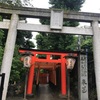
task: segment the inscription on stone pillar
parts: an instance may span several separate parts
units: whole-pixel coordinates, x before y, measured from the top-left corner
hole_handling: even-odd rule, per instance
[[[87,66],[88,68],[87,63],[87,55],[85,55],[81,54],[80,57],[80,69],[79,67],[80,70],[79,71],[80,75],[79,73],[80,80],[79,84],[80,88],[79,93],[80,91],[80,100],[88,100],[88,72],[87,68],[88,70]]]
[[[61,31],[63,24],[63,11],[59,10],[51,10],[51,14],[50,27],[52,29],[60,29]]]

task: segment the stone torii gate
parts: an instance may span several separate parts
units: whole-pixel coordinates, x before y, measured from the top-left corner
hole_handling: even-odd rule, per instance
[[[5,48],[3,60],[2,62],[1,73],[5,73],[5,77],[4,88],[2,100],[6,100],[6,97],[8,85],[11,68],[12,61],[13,57],[13,55],[15,44],[17,34],[17,30],[35,31],[40,32],[57,33],[66,34],[83,35],[88,35],[93,36],[93,42],[94,52],[95,70],[96,82],[97,90],[98,100],[100,100],[100,31],[99,26],[100,18],[100,14],[92,13],[78,12],[74,12],[51,9],[44,9],[32,8],[28,8],[22,7],[24,8],[8,7],[4,7],[0,6],[0,14],[4,16],[5,18],[5,15],[9,17],[10,18],[11,16],[11,21],[9,22],[0,22],[0,29],[8,29],[8,35]],[[47,18],[51,19],[50,21],[50,25],[38,25],[32,24],[22,23],[19,21],[19,17],[32,18]],[[64,19],[69,20],[74,20],[82,22],[87,22],[91,23],[92,27],[88,28],[69,27],[64,27],[63,24],[63,20],[66,20]],[[85,100],[89,100],[82,98]]]

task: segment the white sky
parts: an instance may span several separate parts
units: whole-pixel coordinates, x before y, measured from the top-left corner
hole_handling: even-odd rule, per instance
[[[100,0],[85,0],[85,2],[82,6],[81,11],[83,12],[87,12],[100,13]],[[35,8],[49,8],[50,6],[49,2],[48,4],[49,0],[31,0],[32,3]],[[36,20],[31,19],[28,19],[29,24],[30,23],[33,23],[34,21],[34,24],[39,24],[39,20],[37,19],[38,20],[34,19]],[[34,43],[35,41],[35,37],[37,33],[37,32],[32,33],[35,35],[33,35]],[[86,24],[82,23],[81,26],[89,25],[90,24]],[[35,43],[35,44],[36,44],[37,43]]]
[[[100,0],[86,0],[85,3],[84,3],[82,8],[81,11],[89,12],[100,13]]]
[[[85,0],[85,3],[83,4],[82,11],[89,12],[95,12],[99,13],[100,11],[100,0]],[[32,3],[34,7],[41,8],[46,8],[50,7],[50,6],[49,2],[48,4],[49,0],[31,0]]]
[[[32,3],[34,7],[41,8],[48,8],[49,6],[49,2],[48,4],[49,0],[31,0]]]

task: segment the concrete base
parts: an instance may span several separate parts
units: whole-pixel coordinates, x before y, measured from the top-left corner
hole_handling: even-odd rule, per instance
[[[67,99],[69,97],[66,95],[59,94],[59,97],[63,99]]]

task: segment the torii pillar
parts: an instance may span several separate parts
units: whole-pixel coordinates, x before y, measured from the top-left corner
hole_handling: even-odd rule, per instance
[[[93,43],[94,55],[94,59],[95,71],[96,83],[96,88],[97,86],[96,90],[97,88],[97,94],[98,100],[100,100],[100,31],[98,21],[93,21],[92,24],[93,34],[94,32],[93,39]]]
[[[67,87],[66,83],[67,85],[66,80],[66,68],[65,63],[66,59],[65,61],[65,56],[63,56],[65,55],[61,56],[61,61],[62,59],[61,66],[61,91],[62,97],[66,97],[67,91],[66,92]]]
[[[5,73],[4,87],[3,91],[2,100],[6,100],[6,98],[8,86],[10,74],[12,61],[13,57],[15,44],[17,35],[17,26],[19,18],[17,14],[12,14],[11,18],[11,22],[10,22],[8,34],[6,43],[5,48],[3,59],[1,69],[1,73]]]

